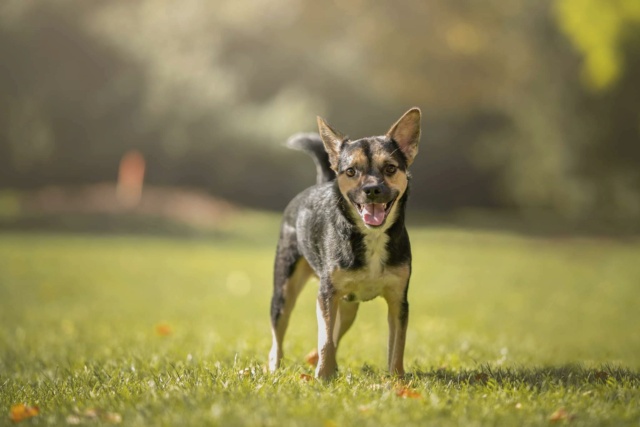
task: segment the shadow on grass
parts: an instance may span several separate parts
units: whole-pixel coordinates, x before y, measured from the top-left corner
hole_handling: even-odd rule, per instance
[[[429,371],[418,371],[408,374],[408,377],[445,384],[458,385],[488,385],[492,384],[500,386],[524,385],[537,388],[542,388],[550,385],[565,386],[579,386],[587,384],[607,384],[611,385],[622,384],[636,388],[640,387],[640,372],[621,367],[610,365],[604,365],[597,368],[589,368],[576,364],[572,364],[555,367],[523,368],[497,368],[489,366],[484,366],[477,369],[467,370],[436,369]]]

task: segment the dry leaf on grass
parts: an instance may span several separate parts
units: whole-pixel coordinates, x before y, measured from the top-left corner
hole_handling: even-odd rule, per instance
[[[85,411],[82,415],[86,418],[91,420],[95,420],[98,419],[99,411],[95,408],[89,408],[85,410]]]
[[[170,325],[166,324],[157,324],[155,328],[157,335],[162,336],[168,336],[172,334],[173,330]]]
[[[120,424],[122,421],[122,417],[119,413],[113,412],[109,412],[96,408],[89,408],[81,413],[76,409],[74,413],[67,416],[66,420],[68,425],[78,425],[87,422],[100,421],[107,424]]]
[[[310,375],[302,373],[301,375],[300,373],[300,379],[305,381],[309,382],[314,380],[314,377]]]
[[[418,392],[405,387],[401,387],[396,389],[396,396],[403,398],[418,399],[422,397],[422,395]]]
[[[370,404],[368,405],[359,405],[357,408],[359,412],[364,413],[368,413],[372,411],[373,410],[373,406]]]
[[[120,424],[122,421],[122,417],[119,413],[111,412],[105,412],[102,417],[102,421],[111,424]]]
[[[556,422],[564,421],[565,420],[570,421],[574,419],[575,417],[574,415],[567,412],[565,408],[560,408],[550,415],[549,420],[550,421],[555,423]]]
[[[314,367],[316,367],[318,363],[319,357],[317,350],[318,349],[314,349],[305,356],[305,362],[310,365]]]
[[[66,420],[67,424],[72,425],[78,425],[82,423],[82,420],[79,415],[73,414],[68,416],[67,416]]]
[[[10,410],[9,418],[15,423],[37,416],[39,413],[39,408],[36,406],[30,406],[23,404],[18,404],[12,406]]]

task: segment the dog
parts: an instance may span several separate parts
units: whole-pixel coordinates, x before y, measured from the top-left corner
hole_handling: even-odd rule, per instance
[[[272,345],[269,355],[269,370],[273,372],[280,366],[283,355],[283,340],[295,302],[306,281],[316,275],[320,283],[316,306],[318,326],[318,361],[315,373],[317,378],[328,379],[337,373],[336,352],[341,339],[354,322],[360,303],[382,296],[388,304],[389,339],[388,344],[388,369],[391,374],[404,376],[403,360],[409,312],[407,294],[411,270],[411,253],[409,237],[405,225],[405,214],[410,176],[408,170],[419,149],[421,109],[411,108],[384,135],[351,140],[335,130],[322,118],[317,117],[319,134],[298,134],[290,138],[287,146],[309,152],[317,166],[317,183],[299,194],[289,203],[284,212],[274,265],[274,286],[271,304]]]

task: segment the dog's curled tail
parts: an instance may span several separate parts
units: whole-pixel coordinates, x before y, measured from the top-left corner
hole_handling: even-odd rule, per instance
[[[315,163],[317,172],[316,183],[319,184],[334,180],[336,176],[334,171],[331,168],[329,158],[319,134],[313,133],[299,133],[292,136],[287,140],[286,145],[291,148],[304,151],[310,155]]]

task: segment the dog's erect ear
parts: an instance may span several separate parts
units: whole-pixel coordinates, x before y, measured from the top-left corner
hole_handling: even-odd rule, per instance
[[[421,112],[419,108],[415,107],[405,113],[390,129],[387,133],[386,136],[396,141],[407,160],[409,166],[413,161],[418,152],[418,144],[421,132],[420,128]]]
[[[319,115],[317,118],[319,133],[323,142],[325,149],[329,156],[331,167],[334,171],[338,172],[338,162],[341,146],[345,142],[346,138],[340,133],[331,128]]]

